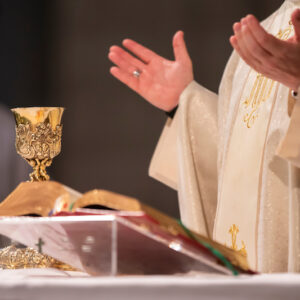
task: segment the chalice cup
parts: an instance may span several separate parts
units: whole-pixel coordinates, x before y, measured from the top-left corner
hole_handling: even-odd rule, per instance
[[[16,124],[16,142],[15,142],[17,153],[27,161],[33,169],[33,171],[30,175],[31,181],[45,181],[50,179],[50,178],[46,171],[46,167],[49,167],[52,163],[53,158],[59,154],[61,150],[61,143],[62,131],[61,118],[65,108],[59,107],[29,107],[27,108],[16,108],[12,109]]]

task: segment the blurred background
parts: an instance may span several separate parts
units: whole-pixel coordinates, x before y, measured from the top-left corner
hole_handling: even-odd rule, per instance
[[[282,4],[284,0],[228,0],[224,1],[192,0],[53,0],[49,1],[35,0],[2,0],[0,4],[0,27],[1,95],[0,102],[9,108],[20,106],[62,106],[66,108],[63,120],[63,145],[62,152],[54,161],[49,173],[53,179],[61,182],[81,192],[96,188],[106,189],[132,196],[173,216],[179,216],[176,192],[148,177],[148,166],[166,118],[164,113],[153,107],[110,75],[109,70],[111,64],[107,58],[109,47],[114,44],[121,44],[122,39],[129,37],[136,40],[169,59],[173,58],[171,42],[173,33],[180,29],[184,30],[189,51],[194,64],[195,79],[204,86],[216,92],[226,63],[231,53],[231,47],[228,40],[232,32],[232,24],[249,13],[255,14],[260,20],[264,19]]]

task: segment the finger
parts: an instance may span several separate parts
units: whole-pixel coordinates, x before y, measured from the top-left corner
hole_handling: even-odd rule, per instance
[[[130,63],[126,60],[120,55],[119,54],[114,52],[110,52],[108,55],[108,58],[116,65],[121,69],[124,71],[125,71],[130,74],[132,74],[136,69],[140,69],[138,67]],[[141,69],[140,71],[142,71]]]
[[[130,74],[123,70],[117,67],[111,67],[110,69],[110,73],[116,78],[126,85],[132,89],[137,92],[138,84],[138,78],[136,78]]]
[[[176,32],[173,38],[173,47],[175,59],[176,60],[185,62],[186,61],[190,61],[190,59],[186,46],[184,39],[184,35],[183,31],[180,31]]]
[[[242,26],[241,33],[241,37],[245,46],[250,54],[259,62],[265,62],[265,61],[269,62],[272,58],[272,57],[269,52],[268,52],[262,47],[261,46],[254,37],[248,25],[244,23]]]
[[[234,34],[230,39],[230,41],[235,50],[239,53],[239,54],[243,59],[243,53],[240,48],[238,41],[237,36],[238,33],[241,28],[241,24],[239,23],[234,23],[233,28]]]
[[[119,56],[126,61],[131,65],[134,66],[140,70],[142,70],[145,68],[145,64],[140,60],[136,58],[131,55],[126,51],[120,47],[116,46],[112,46],[110,49],[110,53],[114,53]]]
[[[242,37],[242,24],[240,23],[235,23],[233,27],[235,33],[236,41],[239,50],[238,51],[239,54],[245,62],[256,70],[259,67],[260,63],[257,59],[255,59],[249,51]],[[245,20],[243,19],[240,21],[242,22]]]
[[[292,14],[291,18],[294,28],[295,36],[295,40],[296,42],[300,42],[300,9],[296,9]]]
[[[123,46],[129,50],[134,54],[141,59],[146,63],[149,63],[157,54],[154,53],[154,52],[138,43],[134,41],[129,39],[125,39],[122,44],[123,44]]]
[[[260,24],[256,18],[252,15],[248,15],[247,18],[247,23],[251,31],[253,36],[260,45],[262,47],[271,54],[275,56],[282,53],[282,50],[283,42],[277,38],[270,34],[265,31],[265,30]]]
[[[231,44],[234,48],[239,54],[243,60],[247,62],[248,65],[249,65],[258,72],[261,73],[266,76],[269,77],[271,76],[271,73],[267,70],[265,69],[263,65],[259,66],[255,65],[251,66],[250,63],[252,62],[248,61],[247,61],[247,57],[245,57],[243,53],[241,51],[239,47],[235,36],[231,36],[230,38],[230,42]]]
[[[238,52],[240,52],[240,49],[237,42],[236,36],[232,35],[234,36],[231,36],[229,40],[233,48]]]
[[[239,46],[239,44],[238,44],[236,36],[231,36],[230,38],[230,42],[233,47],[237,52],[241,58],[245,61],[247,61],[247,57],[244,53]]]
[[[231,36],[230,38],[230,42],[233,47],[237,52],[241,58],[245,61],[246,60],[246,56],[243,52],[239,46],[239,44],[238,44],[236,36]]]

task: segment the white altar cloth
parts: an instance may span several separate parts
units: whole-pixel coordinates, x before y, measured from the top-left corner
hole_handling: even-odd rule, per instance
[[[50,269],[46,270],[29,269],[25,270],[0,270],[0,300],[21,300],[25,299],[36,300],[72,300],[82,299],[87,300],[101,299],[109,300],[116,299],[129,300],[135,300],[139,299],[150,300],[171,299],[169,300],[212,299],[216,300],[221,299],[249,299],[253,300],[258,299],[281,299],[285,300],[294,299],[300,299],[300,274],[277,274],[233,277],[216,275],[193,274],[181,276],[141,276],[107,277],[91,277],[84,273],[68,272],[64,272]]]

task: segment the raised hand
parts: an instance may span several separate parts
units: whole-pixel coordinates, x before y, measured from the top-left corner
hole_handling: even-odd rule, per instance
[[[246,63],[258,72],[289,87],[294,90],[298,89],[300,85],[300,9],[296,9],[293,13],[291,17],[295,32],[294,36],[286,41],[281,40],[266,32],[255,17],[250,14],[239,22],[234,24],[233,29],[235,34],[229,39],[232,45]]]
[[[129,39],[123,40],[123,46],[139,58],[136,58],[119,46],[112,46],[108,55],[109,59],[116,65],[110,69],[111,74],[139,94],[153,105],[163,110],[168,111],[172,110],[178,103],[180,95],[185,88],[193,79],[192,63],[187,51],[184,39],[184,35],[182,31],[178,31],[173,38],[173,45],[175,60],[173,61],[164,58],[134,41]],[[139,76],[134,76],[134,71],[138,71]]]

